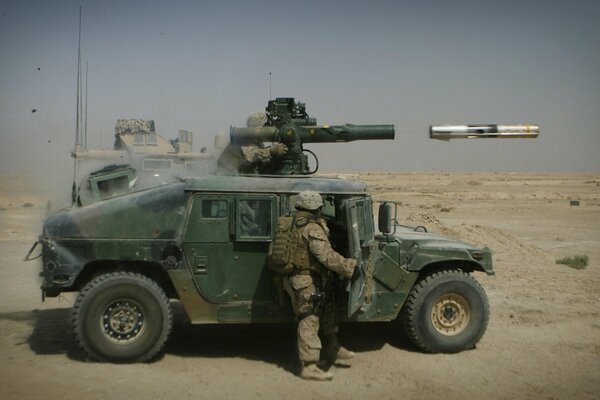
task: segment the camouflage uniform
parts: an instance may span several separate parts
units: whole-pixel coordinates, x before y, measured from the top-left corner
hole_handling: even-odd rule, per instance
[[[287,147],[281,143],[275,143],[272,147],[265,148],[262,142],[257,142],[239,146],[244,160],[239,167],[239,173],[255,173],[257,168],[266,166],[271,161],[273,157],[279,157],[285,154]],[[268,122],[267,117],[265,113],[259,112],[250,115],[247,120],[246,127],[262,127]]]
[[[250,203],[251,201],[246,200],[240,202],[240,209],[239,213],[240,215],[241,229],[243,236],[255,236],[260,234],[260,227],[257,221],[257,210],[252,206],[256,203]]]
[[[257,143],[240,146],[243,157],[247,164],[249,164],[248,167],[252,166],[261,165],[267,164],[271,159],[271,153],[270,148],[264,148],[261,142]]]
[[[270,163],[275,159],[283,157],[288,150],[285,144],[277,142],[270,147],[265,147],[262,141],[256,140],[243,143],[231,142],[224,146],[221,154],[218,158],[218,165],[220,170],[232,173],[252,174],[269,173]],[[259,128],[265,126],[269,120],[265,112],[251,114],[248,118],[246,124],[248,128]]]
[[[284,281],[284,286],[290,297],[295,313],[299,320],[297,335],[298,354],[304,368],[311,365],[314,369],[321,356],[322,343],[319,334],[319,330],[324,340],[324,344],[328,351],[325,357],[327,361],[333,362],[341,349],[348,354],[354,354],[340,347],[337,337],[338,328],[336,318],[336,307],[331,297],[333,293],[323,293],[332,272],[345,278],[350,278],[353,274],[357,262],[352,259],[347,259],[332,249],[329,239],[329,230],[324,219],[320,218],[316,213],[299,209],[295,219],[297,240],[296,251],[292,258],[295,269]],[[302,377],[309,379],[331,379],[331,375],[320,370],[310,377],[305,377],[303,369]],[[315,299],[320,295],[325,297],[325,302],[321,304],[315,304]]]

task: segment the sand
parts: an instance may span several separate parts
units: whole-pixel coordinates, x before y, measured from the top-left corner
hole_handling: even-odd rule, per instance
[[[372,186],[375,198],[401,202],[399,220],[405,224],[425,226],[429,231],[438,232],[493,249],[496,277],[475,273],[490,298],[491,318],[486,334],[475,350],[447,356],[418,353],[391,323],[342,325],[342,342],[359,354],[350,368],[334,368],[333,382],[305,382],[295,376],[294,327],[244,326],[187,326],[180,310],[164,356],[149,364],[117,365],[89,362],[75,343],[70,320],[71,295],[41,302],[38,261],[23,263],[23,257],[40,232],[51,185],[47,180],[24,174],[0,173],[0,328],[0,399],[51,399],[76,398],[97,399],[246,398],[390,399],[433,398],[563,398],[594,399],[600,397],[600,174],[434,173],[361,173],[359,178]],[[558,257],[586,254],[590,261],[588,267],[579,270],[555,263]],[[579,206],[571,206],[571,200],[579,200]]]

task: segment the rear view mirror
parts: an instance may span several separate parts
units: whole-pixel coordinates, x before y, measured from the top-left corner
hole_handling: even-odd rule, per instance
[[[385,202],[380,204],[379,208],[378,217],[378,230],[385,234],[391,234],[392,230],[393,210],[394,204]]]

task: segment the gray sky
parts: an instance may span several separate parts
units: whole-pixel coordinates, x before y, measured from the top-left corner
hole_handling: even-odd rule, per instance
[[[272,72],[272,96],[293,97],[307,103],[307,112],[322,124],[396,124],[396,140],[308,146],[319,155],[324,170],[575,171],[600,171],[600,2],[596,1],[275,1],[83,1],[82,62],[89,62],[88,129],[90,147],[112,147],[116,118],[154,118],[158,132],[172,138],[180,128],[194,131],[194,148],[212,147],[214,134],[245,123],[248,113],[263,110],[269,97],[268,72]],[[0,170],[26,169],[58,170],[73,164],[68,152],[74,141],[78,18],[79,1],[22,1],[0,2]],[[428,139],[429,124],[532,123],[541,125],[541,136],[535,140],[464,140],[441,142]]]

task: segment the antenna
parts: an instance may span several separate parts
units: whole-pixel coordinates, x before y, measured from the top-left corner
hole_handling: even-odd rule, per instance
[[[84,147],[87,151],[88,145],[88,137],[87,132],[88,134],[87,127],[88,117],[87,108],[88,100],[87,102],[88,96],[88,62],[86,62],[85,77],[85,114],[84,135],[85,138],[84,143]]]
[[[270,71],[269,73],[269,100],[273,99],[272,98],[271,89],[271,75],[272,75]]]
[[[79,25],[78,48],[78,53],[77,76],[77,80],[76,84],[77,88],[76,99],[76,126],[75,141],[76,151],[78,146],[80,143],[80,102],[79,104],[80,98],[80,73],[81,67],[80,69],[81,55],[80,47],[81,41],[81,7],[80,5],[79,16]]]
[[[77,82],[76,107],[76,122],[75,143],[75,147],[73,152],[74,164],[73,176],[72,193],[72,202],[75,203],[77,195],[76,183],[77,157],[77,152],[80,146],[80,121],[81,99],[80,77],[81,67],[81,20],[82,8],[80,4],[79,15],[79,25],[78,48],[77,78]]]
[[[79,138],[82,149],[84,147],[83,138],[84,140],[83,131],[83,77],[81,72],[81,68],[80,67],[80,71],[79,96],[78,100],[79,102]],[[81,64],[80,60],[78,64]]]

